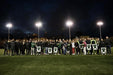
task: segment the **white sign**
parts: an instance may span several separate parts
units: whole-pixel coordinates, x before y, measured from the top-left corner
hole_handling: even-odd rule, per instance
[[[79,44],[79,48],[82,49],[84,48],[84,45],[83,44]]]
[[[98,48],[97,44],[92,44],[93,50],[98,50]]]
[[[41,46],[37,46],[37,52],[41,52]]]
[[[87,50],[91,50],[91,44],[87,44]]]
[[[58,47],[54,47],[54,53],[56,54],[58,51]]]
[[[52,48],[50,46],[48,49],[48,53],[51,54],[52,54]]]
[[[101,47],[101,52],[102,56],[104,54],[106,54],[106,47]]]

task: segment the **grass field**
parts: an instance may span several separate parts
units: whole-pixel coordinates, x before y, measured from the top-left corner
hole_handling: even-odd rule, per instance
[[[53,55],[45,56],[5,56],[1,55],[3,51],[1,49],[0,51],[0,75],[113,75],[113,54],[111,55],[88,55],[86,56],[82,55],[76,56],[78,55],[72,56],[68,56],[70,55],[66,56],[62,55],[58,56]],[[113,48],[112,51],[113,53]]]

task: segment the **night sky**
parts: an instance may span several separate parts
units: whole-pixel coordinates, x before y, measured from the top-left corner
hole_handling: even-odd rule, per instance
[[[11,22],[13,24],[13,28],[11,30],[12,36],[13,34],[17,37],[22,36],[25,34],[27,35],[33,33],[37,33],[38,30],[37,29],[35,26],[35,22],[39,20],[43,22],[43,26],[40,30],[41,37],[45,37],[45,35],[51,37],[63,36],[66,37],[68,36],[68,29],[65,25],[65,21],[69,18],[70,18],[74,21],[74,25],[71,29],[72,35],[72,37],[83,35],[88,35],[92,37],[99,37],[99,29],[97,25],[96,26],[96,22],[100,20],[104,22],[104,26],[102,26],[102,36],[104,37],[108,35],[109,36],[113,36],[113,0],[0,0],[0,37],[7,37],[7,28],[4,26],[9,22]]]

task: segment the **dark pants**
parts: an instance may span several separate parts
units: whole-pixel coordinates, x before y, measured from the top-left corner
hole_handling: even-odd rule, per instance
[[[90,54],[92,55],[93,51],[93,47],[91,46]]]
[[[19,54],[19,48],[15,48],[15,52],[18,56]]]
[[[80,55],[80,49],[78,48],[76,48],[76,52],[77,56],[79,52]]]
[[[66,50],[66,47],[63,51],[63,54],[66,55],[67,48]]]
[[[25,55],[25,49],[22,50],[22,55]]]
[[[8,56],[8,50],[6,49],[4,49],[4,55],[6,55],[7,54]]]
[[[34,51],[36,57],[36,48],[34,48]]]
[[[14,50],[16,49],[12,48],[11,47],[12,55],[11,53],[12,57],[14,54]]]
[[[30,49],[26,49],[27,53],[28,56],[30,53]]]
[[[97,53],[99,56],[99,51],[100,47],[98,47]]]
[[[70,47],[70,55],[72,55],[72,49]]]
[[[111,45],[108,45],[106,46],[107,50],[107,54],[111,54]]]
[[[59,54],[61,54],[61,53],[60,49],[62,48],[58,48]]]

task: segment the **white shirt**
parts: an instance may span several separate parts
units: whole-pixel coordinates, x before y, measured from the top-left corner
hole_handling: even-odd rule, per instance
[[[75,48],[75,44],[76,43],[72,42],[72,48]]]

